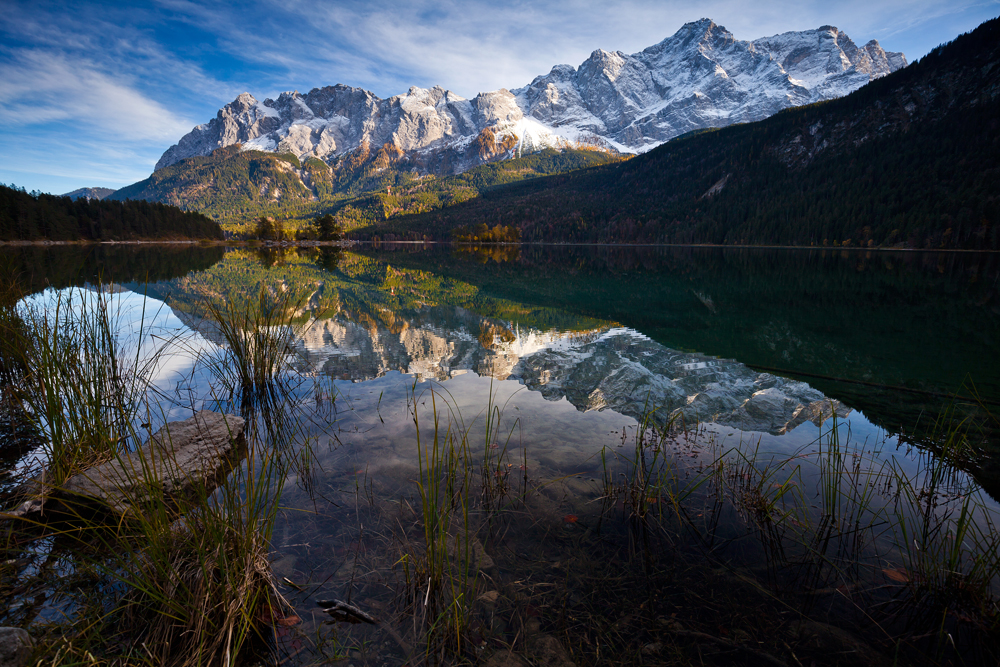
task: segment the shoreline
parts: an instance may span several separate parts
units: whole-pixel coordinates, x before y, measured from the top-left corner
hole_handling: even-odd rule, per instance
[[[284,241],[280,242],[248,240],[179,240],[77,241],[25,240],[6,241],[0,240],[0,247],[94,246],[98,245],[113,246],[181,245],[202,246],[294,248],[301,247],[335,247],[348,248],[362,245],[376,247],[398,245],[411,245],[415,246],[436,245],[463,247],[508,247],[515,246],[621,248],[690,248],[780,250],[802,250],[844,252],[976,253],[1000,254],[1000,250],[981,249],[887,247],[863,247],[779,245],[744,245],[632,243],[544,242],[499,243],[481,244],[462,242],[423,240],[402,240],[382,241],[346,239],[341,241]]]

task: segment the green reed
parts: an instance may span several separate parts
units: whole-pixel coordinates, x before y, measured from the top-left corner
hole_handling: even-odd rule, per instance
[[[480,476],[481,482],[480,505],[490,519],[500,512],[511,491],[510,480],[514,464],[507,462],[511,440],[515,431],[520,427],[520,419],[516,419],[505,432],[502,426],[504,412],[509,399],[501,406],[496,403],[496,395],[491,378],[486,411],[484,443]],[[527,491],[526,484],[527,476],[526,459],[520,467],[522,472],[522,487],[521,494],[522,502]]]
[[[292,366],[292,344],[298,332],[294,324],[295,315],[303,300],[292,292],[275,293],[262,286],[256,295],[248,297],[230,293],[221,303],[206,297],[206,308],[209,317],[226,343],[221,359],[211,364],[211,369],[219,383],[235,396],[243,396],[249,399],[275,393],[276,383]]]
[[[469,581],[475,573],[472,527],[470,521],[470,484],[472,475],[468,431],[456,431],[451,420],[442,427],[438,409],[436,392],[430,388],[433,433],[422,439],[416,395],[413,402],[413,416],[417,440],[419,477],[417,483],[421,504],[424,545],[424,555],[414,560],[415,565],[412,582],[414,589],[414,602],[426,628],[426,656],[429,662],[438,662],[448,652],[460,654],[466,649],[465,635],[468,628],[470,610],[476,587]]]
[[[667,454],[667,446],[672,432],[676,430],[681,420],[680,413],[674,414],[661,425],[657,418],[657,410],[649,408],[648,400],[638,420],[632,446],[626,455],[604,447],[600,454],[602,465],[603,488],[602,501],[606,511],[620,499],[630,518],[644,520],[650,512],[660,518],[664,517],[665,507],[669,507],[672,513],[681,512],[683,502],[700,484],[681,486],[676,461]],[[626,469],[617,480],[609,467],[607,451]],[[623,445],[626,438],[623,430]]]
[[[123,451],[135,425],[147,410],[146,393],[159,360],[157,354],[144,356],[140,345],[130,350],[120,340],[126,314],[118,310],[111,292],[99,284],[94,291],[79,289],[58,295],[49,307],[38,305],[22,308],[19,313],[24,328],[26,344],[21,348],[18,363],[28,370],[15,385],[15,394],[31,417],[42,440],[47,465],[44,484],[58,486],[74,473]],[[129,334],[140,340],[147,335],[145,301],[139,328]]]
[[[290,609],[275,584],[269,557],[270,543],[281,490],[291,460],[281,454],[285,444],[257,438],[246,444],[246,457],[214,492],[204,487],[180,521],[166,504],[155,500],[129,521],[125,534],[102,545],[115,557],[105,562],[107,575],[118,578],[128,592],[119,602],[115,614],[133,645],[143,647],[146,660],[154,664],[204,667],[230,665],[245,653],[249,645],[266,636],[270,626],[289,615]]]
[[[950,412],[941,416],[934,431],[934,456],[924,454],[916,473],[894,458],[882,459],[878,443],[856,442],[832,405],[817,440],[790,454],[773,455],[761,451],[759,439],[721,450],[713,445],[712,461],[693,467],[668,451],[673,443],[665,429],[657,429],[654,411],[646,409],[637,422],[633,446],[624,453],[602,449],[604,513],[620,502],[626,517],[671,539],[677,520],[697,537],[707,556],[726,567],[732,549],[747,549],[746,538],[719,535],[721,515],[735,513],[758,545],[783,604],[832,591],[848,596],[861,613],[895,625],[894,641],[909,645],[936,636],[937,660],[945,660],[947,647],[961,646],[986,660],[995,659],[1000,643],[1000,539],[997,513],[975,481],[957,466],[977,461],[969,433],[972,423],[960,421]]]
[[[938,444],[934,455],[921,454],[923,466],[915,473],[908,473],[896,464],[892,471],[896,500],[893,509],[892,533],[901,563],[896,579],[905,578],[905,591],[897,599],[902,609],[919,627],[935,627],[939,657],[957,640],[952,634],[974,626],[1000,644],[1000,528],[997,515],[980,486],[957,466],[958,462],[976,459],[971,437],[976,433],[967,419],[958,420],[954,410],[948,410],[937,419],[932,429],[932,440]]]
[[[177,466],[168,447],[151,459],[129,445],[146,439],[143,430],[158,409],[147,401],[160,352],[147,356],[122,345],[126,313],[116,312],[110,295],[101,287],[96,292],[56,297],[51,309],[25,308],[18,312],[29,335],[21,361],[27,370],[15,390],[44,438],[44,490],[58,498],[63,481],[102,461],[117,461],[131,469],[144,482],[118,491],[134,509],[123,517],[60,501],[57,524],[47,518],[5,525],[8,546],[51,541],[42,571],[55,561],[65,562],[69,576],[54,576],[46,589],[75,601],[77,617],[73,624],[42,625],[36,653],[47,658],[41,664],[91,664],[208,666],[237,664],[256,644],[264,645],[271,626],[289,614],[289,607],[274,584],[268,552],[281,489],[291,460],[282,454],[298,430],[289,415],[293,407],[280,392],[250,409],[247,441],[233,472],[214,490],[214,482],[196,486],[180,505],[156,491],[158,467]],[[271,325],[266,312],[256,320],[225,320],[223,327]],[[150,333],[144,324],[130,335],[141,343]],[[253,372],[260,378],[275,371],[272,367]],[[92,582],[84,592],[79,586],[80,577]],[[267,358],[251,356],[248,363]],[[279,411],[280,417],[262,412]]]

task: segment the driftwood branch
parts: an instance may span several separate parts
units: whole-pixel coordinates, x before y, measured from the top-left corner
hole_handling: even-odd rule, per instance
[[[317,605],[333,618],[335,622],[364,623],[375,625],[386,631],[397,643],[408,657],[412,652],[412,648],[399,634],[395,629],[388,624],[383,624],[377,619],[355,606],[340,600],[318,600]]]
[[[379,621],[375,618],[355,606],[340,600],[320,600],[316,603],[337,622],[346,622],[354,624],[361,623],[365,623],[375,625],[379,625]]]

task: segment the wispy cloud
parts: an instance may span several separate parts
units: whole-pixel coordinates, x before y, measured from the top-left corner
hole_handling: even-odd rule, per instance
[[[105,138],[119,137],[125,140],[170,140],[190,129],[192,120],[182,117],[103,71],[93,62],[70,58],[62,54],[38,50],[24,50],[0,65],[0,122],[8,125],[29,125],[50,123],[54,121],[72,122],[85,128],[88,134],[98,134]]]

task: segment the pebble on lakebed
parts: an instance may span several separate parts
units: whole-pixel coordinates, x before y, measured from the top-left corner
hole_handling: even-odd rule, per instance
[[[0,627],[0,667],[22,667],[27,664],[32,652],[33,644],[30,636],[24,629],[13,627]]]

